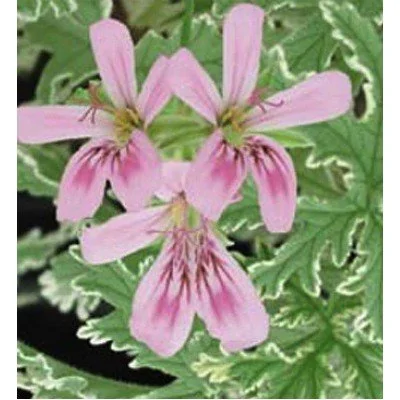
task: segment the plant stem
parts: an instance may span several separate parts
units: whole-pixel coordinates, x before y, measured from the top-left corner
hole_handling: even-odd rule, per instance
[[[194,0],[185,0],[185,13],[183,21],[182,29],[181,34],[181,46],[187,46],[190,40],[191,32],[192,21],[194,10]]]

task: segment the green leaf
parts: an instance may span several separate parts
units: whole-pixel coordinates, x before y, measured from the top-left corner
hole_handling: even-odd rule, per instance
[[[167,374],[177,377],[181,383],[180,385],[165,388],[159,389],[153,393],[149,394],[150,398],[160,398],[169,397],[168,394],[177,391],[186,394],[197,394],[196,397],[204,397],[204,391],[206,390],[201,381],[191,369],[190,364],[196,360],[197,356],[200,351],[207,351],[210,346],[216,347],[215,343],[206,334],[199,332],[190,338],[183,349],[174,356],[169,358],[161,358],[154,353],[143,344],[134,340],[130,334],[129,329],[129,316],[123,310],[116,310],[104,317],[88,320],[85,325],[80,328],[77,334],[79,338],[89,340],[92,345],[101,345],[110,342],[112,351],[127,351],[131,354],[135,354],[135,359],[130,363],[130,367],[135,369],[146,367],[160,370]]]
[[[222,40],[218,25],[210,18],[206,15],[204,15],[192,21],[191,36],[187,48],[191,50],[197,59],[210,75],[218,86],[222,81]],[[178,32],[176,32],[175,36],[178,36]]]
[[[346,59],[350,67],[354,68],[365,75],[368,81],[364,86],[367,99],[367,108],[359,127],[364,134],[352,132],[356,139],[355,143],[350,142],[355,176],[354,181],[363,183],[366,188],[365,232],[359,246],[359,251],[367,256],[366,264],[362,269],[365,273],[365,285],[364,294],[366,310],[366,319],[371,321],[374,330],[377,337],[382,337],[382,301],[383,297],[382,280],[382,218],[381,214],[383,173],[382,168],[382,108],[383,94],[382,43],[372,24],[360,17],[352,6],[344,5],[340,8],[333,3],[327,2],[323,7],[325,18],[335,28],[333,35],[339,40],[354,54],[349,54]],[[360,268],[354,273],[360,277]]]
[[[72,14],[73,18],[83,25],[89,26],[93,23],[101,19],[111,16],[112,11],[113,7],[113,0],[75,0],[78,6]],[[72,0],[56,0],[60,3],[64,3],[66,1],[74,1]]]
[[[51,269],[45,272],[40,276],[39,281],[41,288],[41,295],[48,300],[52,305],[57,307],[63,313],[67,313],[74,309],[78,317],[83,320],[88,318],[91,312],[95,310],[98,305],[100,300],[98,296],[85,294],[75,287],[75,281],[84,273],[82,265],[76,262],[70,257],[68,253],[64,253],[51,259]]]
[[[36,21],[45,13],[49,10],[53,12],[55,17],[57,18],[70,13],[75,12],[78,8],[78,4],[83,0],[18,0],[17,6],[18,14],[18,19],[31,22]]]
[[[31,73],[35,66],[41,52],[40,47],[33,45],[26,36],[24,29],[25,23],[18,20],[17,29],[17,71],[18,77],[26,75]]]
[[[266,13],[270,13],[275,10],[280,10],[287,7],[297,10],[304,8],[317,7],[321,0],[215,0],[213,10],[214,13],[219,16],[225,13],[236,4],[247,3],[255,4],[265,9]],[[356,6],[361,15],[368,17],[378,17],[382,12],[382,0],[337,0],[337,3],[350,2]]]
[[[221,16],[225,14],[230,8],[237,4],[243,3],[250,2],[259,6],[264,7],[269,3],[273,3],[276,1],[262,0],[249,1],[237,0],[214,0],[213,11],[213,13],[217,15],[217,16]]]
[[[194,387],[189,383],[184,380],[177,380],[166,386],[156,389],[146,394],[146,399],[181,399],[204,398],[204,392],[199,388]]]
[[[143,83],[152,65],[160,55],[171,55],[175,51],[177,44],[171,42],[152,30],[151,30],[145,34],[138,43],[135,48],[136,71],[136,75],[139,82]]]
[[[289,69],[296,74],[306,71],[322,71],[328,67],[331,58],[336,49],[336,44],[331,35],[331,30],[329,25],[322,20],[318,9],[311,18],[307,19],[306,23],[292,34],[288,36],[281,42],[288,64]]]
[[[382,300],[383,288],[383,249],[382,220],[368,220],[366,226],[359,249],[359,253],[367,255],[367,258],[356,264],[354,271],[350,276],[339,285],[338,292],[347,295],[353,295],[357,293],[363,293],[364,299],[365,309],[358,319],[357,324],[365,328],[370,319],[374,332],[380,339],[383,334],[382,320],[383,322],[383,304]]]
[[[40,0],[18,0],[17,5],[17,14],[19,19],[27,21],[36,21],[39,17],[41,13],[42,6]]]
[[[191,110],[179,102],[171,102],[163,114],[156,118],[149,128],[148,133],[151,138],[153,143],[166,154],[175,159],[176,152],[185,148],[190,149],[193,157],[195,156],[196,152],[204,140],[211,132],[211,126]]]
[[[81,339],[89,340],[92,345],[100,345],[111,342],[111,349],[114,351],[136,351],[137,345],[132,338],[129,331],[127,317],[122,311],[116,310],[101,318],[94,318],[87,321],[85,325],[81,326],[76,335]]]
[[[331,247],[334,263],[339,266],[344,263],[351,249],[353,232],[359,223],[363,220],[365,232],[374,232],[375,245],[368,248],[361,242],[357,244],[360,252],[367,253],[375,246],[379,230],[373,229],[373,221],[380,219],[382,178],[382,117],[381,113],[382,91],[381,83],[382,79],[381,60],[382,50],[380,39],[369,21],[359,15],[352,5],[339,6],[331,2],[323,2],[324,16],[334,29],[333,33],[351,52],[346,59],[350,66],[364,74],[368,80],[365,88],[367,95],[367,110],[362,120],[357,120],[351,115],[331,122],[309,126],[301,129],[315,144],[311,161],[315,165],[325,164],[334,159],[339,159],[341,163],[345,162],[351,169],[350,190],[342,197],[324,203],[303,199],[299,204],[296,229],[288,241],[279,250],[275,258],[267,261],[260,261],[250,267],[256,282],[263,286],[267,295],[276,297],[281,293],[284,283],[292,276],[297,276],[303,288],[310,293],[317,295],[320,289],[320,280],[318,273],[320,266],[320,256],[329,243]],[[376,335],[381,336],[381,303],[382,295],[381,278],[382,270],[379,256],[370,255],[372,264],[363,268],[371,278],[367,289],[377,294],[373,298],[365,303],[368,318],[372,320]],[[359,269],[355,274],[360,275]]]
[[[381,399],[383,395],[382,378],[382,365],[383,351],[382,346],[372,343],[361,337],[355,342],[349,345],[343,343],[339,346],[340,350],[340,354],[335,361],[336,365],[344,370],[345,376],[342,384],[348,387],[355,397]]]
[[[144,394],[151,390],[151,387],[128,383],[109,379],[87,373],[56,360],[22,343],[18,343],[18,367],[20,370],[18,373],[18,387],[26,390],[32,393],[35,398],[123,398],[133,398]]]
[[[17,258],[18,274],[22,274],[30,270],[36,270],[45,267],[49,259],[56,251],[60,247],[73,237],[70,226],[62,226],[59,230],[43,235],[39,229],[34,229],[18,239],[17,248]]]
[[[31,43],[51,53],[51,58],[41,75],[36,94],[39,101],[45,103],[55,103],[65,100],[75,87],[90,77],[96,74],[96,68],[92,54],[88,34],[88,26],[97,20],[108,16],[111,10],[111,2],[91,0],[83,3],[74,13],[57,18],[51,13],[47,12],[35,22],[26,24],[25,31]]]
[[[255,185],[253,181],[247,178],[241,189],[241,200],[230,205],[224,212],[219,220],[218,225],[225,233],[234,233],[243,230],[248,231],[252,231],[264,225],[263,224],[260,213]]]
[[[333,54],[338,53],[338,44],[331,35],[331,27],[323,20],[319,6],[322,2],[318,0],[260,0],[247,2],[256,4],[264,8],[268,17],[264,29],[264,43],[269,47],[279,44],[284,51],[290,71],[296,74],[313,71],[322,71],[329,67]],[[365,1],[355,0],[352,2],[358,7],[361,14],[370,17],[378,17],[382,11],[382,4],[380,0],[369,0]],[[229,0],[216,0],[213,10],[216,15],[220,16],[235,4],[243,3],[243,1]],[[337,3],[344,3],[341,0]]]
[[[134,275],[130,273],[124,264],[120,261],[106,264],[99,266],[92,266],[84,262],[79,253],[77,246],[71,246],[69,257],[72,258],[74,264],[84,272],[84,273],[77,277],[74,285],[82,290],[87,295],[101,296],[106,301],[115,307],[124,311],[127,315],[130,314],[131,300],[136,284],[136,279]]]
[[[184,5],[180,3],[172,4],[167,0],[121,0],[122,6],[127,15],[127,25],[137,28],[150,28],[156,31],[170,30],[176,26],[183,14]]]
[[[193,19],[192,23],[191,36],[187,47],[192,51],[198,60],[217,82],[221,82],[222,72],[221,58],[222,52],[222,40],[216,23],[206,15]],[[165,38],[153,31],[148,31],[139,42],[136,47],[135,55],[136,57],[136,70],[138,81],[143,82],[155,60],[162,54],[170,56],[180,48],[180,29],[175,29],[168,39]]]
[[[316,144],[311,159],[313,163],[318,165],[321,161],[326,162],[337,160],[350,166],[352,170],[352,175],[350,183],[361,186],[373,197],[377,196],[381,188],[382,180],[382,149],[381,136],[382,122],[381,117],[374,113],[369,120],[365,122],[358,122],[352,117],[344,117],[331,122],[319,124],[303,128],[303,132]],[[379,118],[379,124],[376,118]]]
[[[217,355],[201,354],[192,367],[200,377],[217,386],[226,393],[236,392],[236,397],[283,398],[324,398],[330,393],[336,393],[338,398],[350,397],[377,398],[382,382],[381,360],[382,356],[380,345],[369,341],[363,336],[348,333],[361,303],[359,296],[344,297],[333,293],[324,300],[309,295],[292,279],[278,300],[267,302],[267,308],[272,315],[270,333],[268,342],[251,352]],[[334,273],[342,279],[344,271],[336,268]]]
[[[17,153],[18,159],[17,167],[18,185],[18,191],[28,191],[31,195],[39,196],[56,197],[59,182],[69,156],[69,152],[66,146],[52,145],[28,146],[19,144]]]
[[[352,2],[357,8],[359,12],[362,16],[371,17],[378,17],[382,14],[383,8],[383,4],[382,0],[351,0],[351,4]]]
[[[296,74],[303,73],[307,71],[322,71],[329,67],[333,55],[338,53],[338,44],[331,35],[331,28],[327,22],[323,19],[319,7],[323,2],[315,0],[307,1],[290,1],[278,3],[275,7],[279,9],[286,4],[297,9],[298,7],[306,9],[308,15],[303,19],[303,23],[298,26],[280,42],[285,54],[289,69]],[[359,10],[361,14],[372,17],[380,14],[379,5],[381,0],[374,0],[365,2],[357,0],[353,2],[360,6]],[[285,14],[283,14],[283,24],[285,24]]]
[[[131,312],[131,302],[137,282],[136,275],[144,268],[155,259],[146,248],[142,253],[144,258],[140,262],[131,256],[126,259],[131,265],[137,261],[135,275],[129,271],[125,263],[121,261],[100,265],[93,266],[85,262],[81,257],[78,246],[72,245],[67,252],[61,254],[51,260],[52,269],[39,279],[42,286],[42,293],[52,302],[68,311],[76,304],[78,314],[82,319],[86,319],[89,313],[97,305],[100,298],[112,305],[117,310],[101,319],[100,325],[105,324],[102,329],[110,328],[123,334],[123,340],[130,336],[127,322]],[[93,336],[97,325],[97,320],[88,320],[86,332],[93,332],[86,337]],[[118,336],[112,338],[119,342]],[[135,343],[132,339],[130,343]]]
[[[293,149],[291,152],[291,156],[294,163],[301,195],[308,197],[315,197],[321,199],[334,199],[339,197],[345,193],[345,186],[341,172],[334,169],[334,165],[325,165],[321,164],[316,166],[309,162],[310,148],[306,149]]]
[[[320,281],[318,274],[320,267],[319,261],[322,253],[329,242],[332,247],[332,252],[335,262],[339,265],[343,264],[350,251],[350,246],[352,234],[360,217],[357,205],[345,198],[329,204],[320,204],[314,201],[303,199],[298,205],[297,217],[302,223],[296,232],[292,233],[290,240],[281,247],[273,260],[261,261],[252,265],[250,270],[257,283],[263,286],[268,296],[276,297],[281,293],[284,283],[294,274],[299,277],[304,290],[315,295],[319,293]]]
[[[85,263],[80,256],[76,245],[70,247],[69,251],[63,253],[51,259],[51,268],[40,276],[41,294],[53,305],[58,307],[61,312],[68,312],[74,309],[79,319],[86,320],[92,311],[96,309],[101,298],[116,306],[124,309],[123,318],[130,314],[130,305],[136,283],[134,275],[128,271],[125,265],[121,262],[112,263],[100,266],[91,266]],[[147,264],[150,260],[150,254],[156,250],[146,249],[140,252]],[[124,334],[129,336],[126,322],[113,327],[121,330]],[[130,266],[134,263],[136,259],[132,256],[126,259]],[[141,265],[135,264],[136,274]]]
[[[78,8],[79,3],[83,1],[81,0],[44,0],[45,5],[46,3],[52,8],[55,15],[57,17],[63,16],[64,14],[68,14],[76,11]]]
[[[295,364],[291,365],[277,362],[276,360],[272,360],[270,370],[268,377],[268,381],[270,388],[267,392],[269,398],[292,398],[294,397],[307,399],[322,398],[327,387],[338,384],[331,372],[324,358],[319,356],[314,353],[311,353]]]
[[[274,346],[269,346],[255,354],[241,354],[223,358],[211,358],[203,355],[197,363],[193,366],[200,376],[209,376],[210,382],[216,383],[225,388],[225,392],[236,391],[238,397],[243,398],[249,397],[253,398],[256,392],[260,398],[309,398],[320,398],[324,396],[324,392],[327,385],[332,385],[334,379],[324,358],[319,356],[315,353],[311,352],[294,364],[287,363],[280,357],[279,352]]]
[[[292,129],[293,130],[287,129],[288,130],[276,131],[269,131],[267,136],[273,139],[279,143],[283,146],[287,148],[299,148],[310,147],[311,143],[302,133],[296,130]]]

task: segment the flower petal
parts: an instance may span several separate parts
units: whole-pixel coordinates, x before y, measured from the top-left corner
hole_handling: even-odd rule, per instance
[[[99,71],[102,81],[115,106],[121,108],[134,105],[136,97],[137,91],[135,72],[134,46],[130,36],[129,31],[126,26],[116,20],[110,19],[104,19],[90,26],[90,35],[93,52]]]
[[[233,7],[225,19],[223,33],[223,97],[225,106],[234,105],[244,105],[251,95],[256,85],[259,68],[259,64],[262,42],[262,30],[264,19],[264,11],[259,7],[247,4],[243,4]]]
[[[181,162],[171,161],[169,162],[164,162],[162,166],[162,184],[156,192],[156,196],[165,201],[170,201],[180,193],[184,192],[185,188],[185,183],[188,170],[189,170],[190,164],[189,162]]]
[[[167,206],[159,206],[150,208],[136,212],[120,215],[111,219],[102,225],[85,229],[81,238],[81,247],[84,258],[89,262],[93,264],[101,264],[119,259],[135,251],[148,245],[156,239],[167,226],[169,220]]]
[[[116,153],[111,163],[111,173],[110,177],[111,185],[117,197],[128,211],[136,211],[145,206],[147,202],[152,196],[161,184],[161,162],[159,157],[151,142],[143,132],[137,130],[134,131],[130,140],[127,145]]]
[[[97,109],[94,121],[89,118],[82,119],[88,111],[88,107],[82,106],[74,106],[56,105],[54,106],[24,106],[18,108],[18,140],[23,143],[27,143],[31,144],[52,142],[78,138],[107,136],[113,131],[113,123],[106,113]]]
[[[279,92],[267,100],[262,106],[253,108],[248,117],[246,124],[249,130],[256,132],[311,124],[335,118],[345,113],[350,109],[352,100],[351,84],[349,78],[345,74],[335,71],[329,71],[314,75],[305,81],[289,89]]]
[[[237,351],[254,346],[262,342],[267,338],[269,328],[268,315],[249,278],[236,262],[222,246],[213,234],[209,232],[204,238],[204,242],[197,259],[196,288],[197,299],[196,304],[196,310],[201,318],[205,321],[206,326],[211,335],[221,340],[223,347],[228,351]]]
[[[258,189],[259,202],[261,209],[261,213],[265,224],[269,231],[274,232],[287,232],[291,230],[294,218],[296,206],[296,175],[292,161],[285,149],[269,138],[258,136],[248,138],[247,143],[249,150],[248,154],[250,169]]]
[[[153,65],[145,81],[140,94],[138,95],[137,106],[138,110],[146,125],[150,124],[151,122],[158,113],[166,104],[169,100],[171,96],[171,91],[168,79],[169,59],[161,55]]]
[[[67,165],[60,184],[57,202],[57,219],[60,221],[78,221],[84,218],[91,217],[95,212],[102,202],[106,180],[109,172],[109,159],[107,155],[107,140],[92,140],[80,148],[69,161]]]
[[[181,49],[172,57],[169,77],[172,90],[175,94],[178,97],[190,106],[207,120],[214,124],[217,124],[217,119],[221,111],[222,100],[214,83],[189,50],[185,49]]]
[[[168,238],[159,257],[140,283],[134,297],[132,315],[130,324],[132,336],[145,343],[161,357],[170,357],[182,348],[190,332],[194,316],[194,304],[191,284],[189,260],[184,255],[187,250],[188,242]]]
[[[232,147],[224,141],[221,132],[217,130],[213,133],[200,150],[196,158],[192,164],[188,172],[186,182],[186,192],[188,201],[202,213],[207,219],[217,220],[227,205],[231,203],[246,177],[247,169],[245,158],[241,151]]]

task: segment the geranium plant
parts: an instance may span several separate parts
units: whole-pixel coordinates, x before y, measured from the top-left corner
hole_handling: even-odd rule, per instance
[[[60,322],[78,327],[65,341],[90,343],[93,357],[100,345],[107,358],[118,352],[108,369],[72,357],[74,351],[61,339],[55,353],[46,343],[48,327],[34,323],[34,330],[19,330],[18,387],[39,398],[382,398],[382,5],[380,0],[260,0],[254,1],[208,0],[179,2],[131,0],[18,0],[18,66],[21,100],[18,110],[18,187],[23,204],[40,203],[51,216],[33,223],[25,207],[21,208],[21,235],[18,240],[19,310],[22,319],[29,319],[32,308],[40,316],[52,308]],[[27,81],[35,84],[35,93],[27,93]],[[159,372],[148,379],[148,370]]]

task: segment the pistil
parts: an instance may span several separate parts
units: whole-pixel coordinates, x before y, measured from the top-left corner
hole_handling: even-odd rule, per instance
[[[233,146],[239,148],[243,143],[243,138],[244,128],[242,124],[244,117],[244,110],[236,107],[230,107],[223,113],[220,119],[219,124],[223,130],[225,139]]]
[[[118,109],[114,110],[114,127],[115,125],[114,135],[115,141],[119,147],[124,147],[129,140],[133,130],[136,128],[141,128],[142,124],[139,115],[136,110],[128,108]]]

